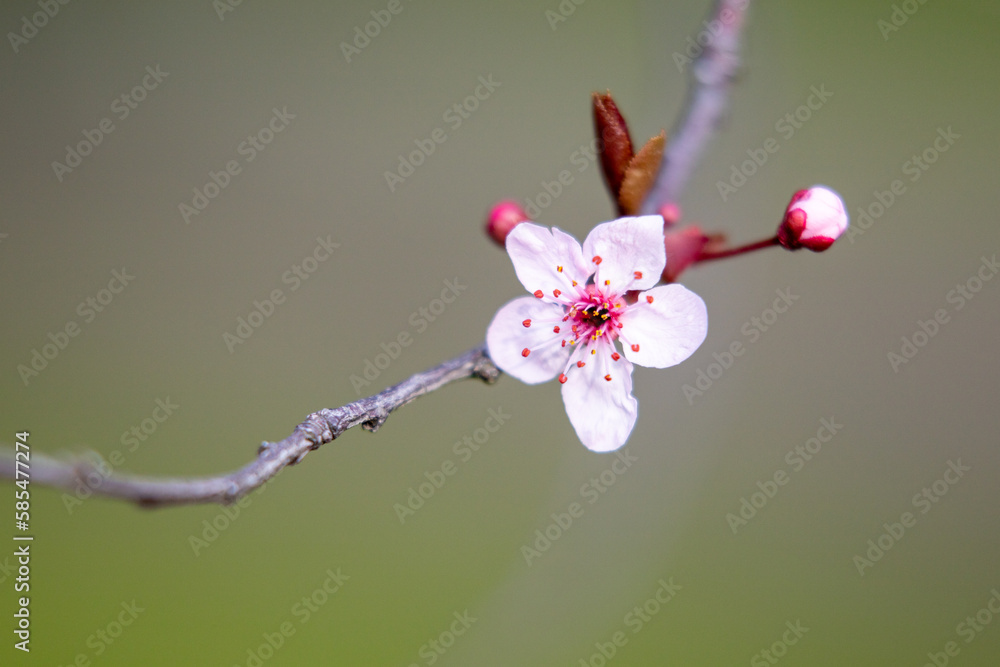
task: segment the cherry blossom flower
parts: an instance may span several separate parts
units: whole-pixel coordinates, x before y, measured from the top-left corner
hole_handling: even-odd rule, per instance
[[[519,280],[533,296],[518,298],[501,307],[488,328],[487,341],[490,356],[501,370],[531,385],[558,378],[569,419],[582,443],[593,451],[610,452],[624,445],[636,421],[638,405],[631,392],[633,364],[661,369],[675,365],[689,357],[705,339],[708,317],[703,299],[678,284],[656,286],[666,262],[661,216],[625,217],[593,228],[581,248],[576,239],[556,228],[549,229],[525,221],[515,227],[506,239],[506,246]],[[634,302],[627,294],[640,291]],[[621,353],[615,346],[621,340]]]
[[[830,247],[834,242],[848,227],[849,219],[843,202],[837,193],[823,186],[818,185],[807,189],[797,191],[792,197],[778,231],[778,238],[781,245],[788,249],[793,250],[804,247],[820,253]]]

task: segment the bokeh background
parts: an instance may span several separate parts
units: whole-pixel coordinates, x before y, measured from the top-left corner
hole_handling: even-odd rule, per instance
[[[692,359],[669,371],[636,370],[640,417],[627,448],[632,466],[589,452],[575,439],[554,384],[528,387],[512,379],[450,386],[399,411],[374,435],[358,430],[310,455],[229,514],[214,506],[146,511],[121,503],[32,487],[31,654],[13,650],[13,542],[0,550],[4,664],[197,665],[809,665],[998,664],[1000,551],[998,361],[1000,279],[976,283],[997,253],[998,2],[781,2],[758,3],[746,33],[745,67],[727,120],[681,201],[687,218],[742,243],[771,234],[793,190],[823,182],[843,194],[855,222],[897,178],[906,189],[861,231],[821,255],[777,249],[689,271],[684,282],[709,304],[709,337]],[[27,429],[34,452],[120,452],[120,471],[181,476],[219,473],[249,462],[261,440],[280,440],[308,413],[371,393],[478,344],[496,308],[522,292],[507,258],[480,231],[485,212],[500,197],[534,200],[566,169],[574,178],[538,217],[581,238],[613,214],[596,165],[583,153],[591,140],[590,91],[612,89],[638,141],[672,125],[683,103],[688,72],[675,60],[704,29],[707,2],[527,2],[68,3],[25,41],[5,39],[0,58],[4,130],[0,139],[1,443]],[[771,136],[781,147],[735,194],[722,198],[718,184]],[[285,299],[246,341],[229,349],[223,337],[277,288]],[[189,222],[178,209],[232,159],[242,170]],[[439,127],[448,139],[391,191],[385,175]],[[115,127],[75,169],[57,176],[52,165],[107,117]],[[18,369],[71,321],[81,330],[38,375],[24,379]],[[404,331],[414,340],[365,388],[351,381]],[[814,85],[833,94],[790,138],[775,125],[806,102]],[[276,109],[295,116],[251,162],[238,148],[269,123]],[[412,516],[395,509],[448,461],[456,470]],[[948,317],[904,365],[888,360],[941,308]],[[0,9],[3,33],[20,33],[41,4],[19,0]],[[287,273],[312,254],[320,237],[340,245],[295,288]],[[500,84],[458,125],[444,113],[474,93],[481,76]],[[100,313],[77,308],[106,289],[115,269],[135,277]],[[142,83],[148,67],[168,73],[128,115],[115,100]],[[807,462],[785,457],[817,436],[823,418],[842,426]],[[764,331],[749,335],[779,289],[799,298]],[[491,409],[510,416],[475,452],[454,447],[486,425]],[[358,53],[344,53],[373,13],[392,19]],[[433,321],[419,313],[439,298],[447,280],[465,288]],[[761,503],[758,482],[774,493],[743,525],[732,522],[744,499]],[[737,340],[747,351],[726,369],[710,367]],[[566,530],[549,527],[575,501],[584,511]],[[684,396],[702,372],[718,376],[701,396]],[[0,499],[12,534],[13,486],[3,484]],[[883,535],[907,511],[914,519],[899,538]],[[891,548],[869,566],[859,563],[880,539]],[[534,557],[525,556],[546,529],[558,537]],[[177,406],[163,423],[152,420],[158,400]],[[905,163],[928,151],[934,162],[916,173]],[[935,155],[934,139],[949,129],[959,137]],[[958,285],[979,290],[959,308]]]

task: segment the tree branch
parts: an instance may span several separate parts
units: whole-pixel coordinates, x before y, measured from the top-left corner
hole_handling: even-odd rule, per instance
[[[71,490],[83,487],[98,495],[127,500],[148,507],[204,503],[231,503],[267,482],[285,467],[300,462],[308,452],[332,441],[357,424],[374,433],[385,422],[392,411],[422,396],[458,380],[476,378],[492,384],[501,374],[489,357],[484,344],[462,355],[412,377],[377,394],[334,409],[323,409],[310,415],[286,438],[278,442],[265,442],[260,446],[256,460],[230,473],[212,477],[192,479],[143,477],[111,474],[80,458],[68,460],[55,459],[33,451],[30,465],[31,483]],[[0,453],[0,477],[15,479],[14,451],[7,450]]]
[[[642,207],[641,214],[657,214],[663,205],[675,203],[695,168],[711,136],[720,126],[728,105],[728,96],[740,65],[740,39],[751,0],[718,0],[713,11],[712,25],[719,25],[718,32],[710,39],[693,65],[691,86],[684,115],[671,134],[654,186],[650,190]]]

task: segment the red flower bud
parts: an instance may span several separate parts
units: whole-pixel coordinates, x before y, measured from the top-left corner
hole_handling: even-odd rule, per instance
[[[843,202],[837,193],[823,186],[814,186],[808,189],[799,191],[794,194],[787,208],[783,219],[778,229],[778,241],[785,249],[794,250],[804,247],[816,252],[827,250],[848,227],[849,219]]]
[[[529,221],[528,216],[517,202],[510,200],[498,202],[491,210],[486,221],[486,232],[499,246],[504,247],[506,238],[516,225],[524,221]]]

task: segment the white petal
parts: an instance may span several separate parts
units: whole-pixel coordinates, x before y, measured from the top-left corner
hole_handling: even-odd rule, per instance
[[[806,240],[818,237],[837,239],[847,228],[849,224],[849,218],[842,200],[836,192],[824,186],[818,185],[809,188],[807,196],[789,208],[799,208],[806,212],[806,226],[800,238]]]
[[[500,309],[489,326],[486,339],[490,357],[501,370],[528,384],[535,384],[551,380],[562,371],[572,351],[569,346],[561,347],[563,337],[553,332],[553,325],[562,324],[563,307],[545,302],[534,297],[521,297],[510,302]],[[532,320],[530,327],[524,327],[523,321]],[[531,350],[527,357],[522,355],[525,349]]]
[[[583,354],[580,358],[588,364],[583,368],[571,367],[567,373],[569,379],[562,386],[562,395],[568,416],[581,442],[590,450],[600,452],[614,451],[624,445],[630,434],[637,418],[637,401],[632,395],[632,364],[624,357],[612,362],[610,355],[614,346],[604,342],[597,355]],[[604,379],[610,373],[611,381]]]
[[[657,287],[639,295],[637,303],[631,306],[619,317],[622,327],[619,331],[625,356],[632,362],[647,367],[664,368],[678,364],[688,358],[704,341],[707,331],[707,313],[705,304],[701,298],[681,285],[672,284]],[[633,345],[638,345],[638,352],[633,349]],[[648,302],[647,297],[652,297],[652,303]]]
[[[576,294],[571,281],[576,280],[582,287],[594,270],[584,260],[580,246],[576,239],[557,228],[550,229],[522,221],[507,237],[506,246],[519,280],[530,293],[541,289],[546,301],[554,300],[553,290],[557,289],[572,296]]]
[[[666,263],[663,227],[663,219],[659,215],[653,216],[627,217],[599,225],[593,229],[584,242],[583,251],[584,258],[596,269],[595,283],[601,290],[605,289],[605,281],[610,281],[609,288],[616,294],[622,294],[626,291],[648,289],[658,282]],[[600,264],[593,264],[593,257],[600,257]]]

